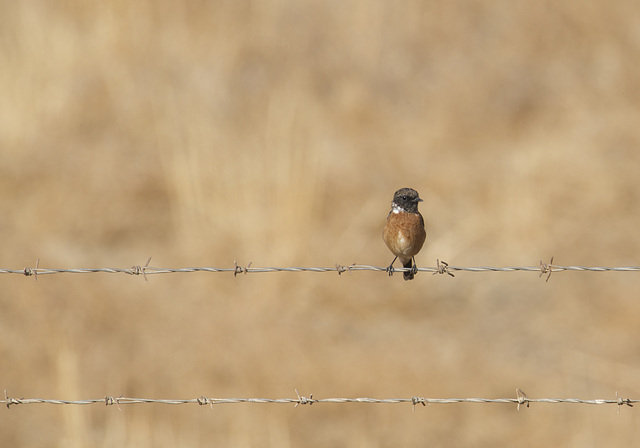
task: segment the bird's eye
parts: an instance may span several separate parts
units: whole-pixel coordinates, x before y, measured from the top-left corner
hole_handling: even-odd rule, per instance
[[[404,195],[400,198],[404,201],[407,201],[408,200],[408,196],[407,195]]]

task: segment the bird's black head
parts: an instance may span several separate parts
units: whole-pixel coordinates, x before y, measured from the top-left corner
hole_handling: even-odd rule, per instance
[[[392,207],[400,209],[402,211],[417,213],[418,211],[418,203],[423,201],[419,196],[418,192],[410,188],[402,188],[395,192],[392,203]]]

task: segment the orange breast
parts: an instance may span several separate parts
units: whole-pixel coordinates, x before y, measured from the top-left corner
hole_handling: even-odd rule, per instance
[[[393,254],[397,256],[403,263],[418,253],[422,247],[426,238],[426,232],[424,227],[424,223],[421,214],[400,212],[401,213],[390,213],[383,232],[383,238],[386,244]]]

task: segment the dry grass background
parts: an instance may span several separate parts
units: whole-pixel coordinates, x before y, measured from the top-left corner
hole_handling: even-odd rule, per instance
[[[533,265],[554,255],[557,264],[639,265],[640,150],[640,8],[636,2],[476,2],[286,1],[0,1],[0,193],[1,267],[21,268],[41,259],[41,267],[127,267],[153,257],[153,267],[255,265],[389,264],[391,257],[379,236],[394,190],[407,185],[418,189],[429,237],[417,263],[432,267],[437,257],[457,265]],[[13,396],[74,399],[119,395],[158,398],[294,396],[294,388],[313,397],[513,397],[521,387],[531,397],[615,398],[615,393],[638,399],[640,370],[638,273],[559,273],[546,283],[534,274],[459,274],[454,278],[419,274],[413,283],[371,272],[344,274],[197,274],[132,277],[106,274],[0,278],[0,385]],[[211,409],[192,406],[133,405],[122,408],[33,405],[2,411],[0,431],[7,446],[389,446],[457,445],[582,446],[631,444],[639,435],[638,409],[540,404],[519,412],[507,405],[454,405],[421,407],[353,404],[300,407],[281,405],[224,405]]]

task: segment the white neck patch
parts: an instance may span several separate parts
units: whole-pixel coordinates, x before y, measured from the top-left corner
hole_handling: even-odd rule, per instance
[[[406,210],[405,210],[398,205],[396,203],[392,202],[392,212],[396,214],[397,214],[401,212],[406,212]]]

